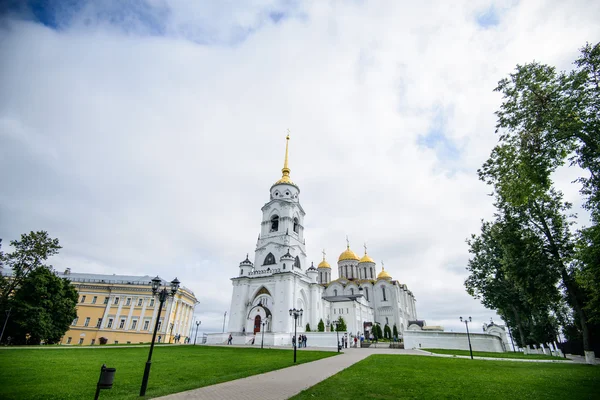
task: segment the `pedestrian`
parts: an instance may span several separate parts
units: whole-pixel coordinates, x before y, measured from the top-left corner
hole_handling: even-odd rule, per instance
[[[228,345],[232,345],[232,334],[229,334],[228,340],[227,343]]]
[[[293,347],[296,347],[296,339],[295,334],[292,338],[292,343]]]
[[[357,345],[358,340],[356,336],[354,338],[354,346],[356,349]]]
[[[363,334],[361,334],[360,338],[361,348],[362,346],[362,345],[364,341],[364,339],[365,339]]]
[[[303,344],[306,349],[307,346],[307,337],[305,334],[303,338],[304,343]]]
[[[341,340],[341,344],[342,346],[340,347],[344,348],[344,337],[342,336]]]

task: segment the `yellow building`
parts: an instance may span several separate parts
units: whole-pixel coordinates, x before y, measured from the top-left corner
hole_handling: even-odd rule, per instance
[[[182,286],[173,297],[169,296],[163,307],[161,314],[158,317],[159,301],[158,296],[152,296],[152,276],[134,276],[72,273],[69,268],[63,273],[56,273],[59,277],[69,279],[78,291],[77,317],[62,339],[60,344],[81,345],[98,345],[101,337],[107,338],[107,344],[147,343],[151,341],[156,319],[160,319],[156,339],[157,343],[173,343],[177,335],[181,336],[179,343],[184,343],[185,338],[190,335],[194,309],[197,299],[192,291]],[[161,286],[170,286],[169,282],[163,281]]]

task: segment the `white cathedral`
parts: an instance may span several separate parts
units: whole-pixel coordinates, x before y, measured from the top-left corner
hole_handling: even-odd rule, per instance
[[[323,259],[316,268],[308,265],[304,234],[304,223],[305,213],[299,201],[300,188],[290,179],[290,170],[288,166],[289,134],[286,138],[285,160],[281,178],[270,187],[270,200],[262,207],[262,220],[253,263],[248,257],[239,264],[239,275],[232,278],[233,288],[227,335],[250,337],[260,333],[268,335],[271,344],[289,344],[294,331],[294,320],[289,314],[289,309],[303,310],[303,315],[298,318],[296,327],[297,333],[303,333],[308,323],[311,331],[316,331],[321,319],[330,331],[329,323],[342,317],[346,324],[348,333],[369,335],[373,325],[379,323],[382,329],[388,324],[391,330],[395,324],[400,337],[412,321],[417,320],[415,298],[407,286],[392,278],[383,266],[378,274],[375,261],[367,254],[366,245],[362,259],[353,252],[348,242],[346,249],[338,256],[337,269],[339,278],[332,280],[332,269],[323,252]]]

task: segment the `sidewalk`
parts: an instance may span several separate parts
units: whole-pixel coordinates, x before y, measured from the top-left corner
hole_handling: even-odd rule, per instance
[[[268,400],[282,400],[287,399],[345,369],[372,354],[384,354],[389,353],[383,349],[373,349],[349,348],[339,355],[262,374],[179,393],[169,395],[158,398],[165,400],[203,399],[210,400],[251,400],[255,399]],[[401,354],[423,354],[419,351],[403,350]],[[300,350],[297,357],[303,357]],[[400,354],[397,349],[393,354]]]

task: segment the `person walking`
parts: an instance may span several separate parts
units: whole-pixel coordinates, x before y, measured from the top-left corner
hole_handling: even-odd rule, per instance
[[[305,335],[303,335],[303,344],[306,349],[307,346],[307,336]]]
[[[230,345],[232,345],[232,334],[230,334],[228,338],[227,344]]]

